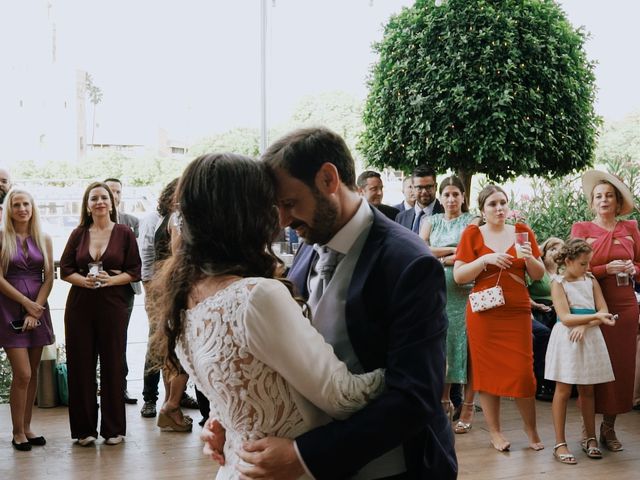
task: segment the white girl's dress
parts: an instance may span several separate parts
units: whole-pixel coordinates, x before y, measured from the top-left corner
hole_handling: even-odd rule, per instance
[[[599,326],[587,328],[582,341],[572,342],[569,338],[572,328],[566,326],[558,319],[552,330],[545,359],[545,379],[562,382],[568,384],[589,385],[609,382],[615,380],[608,351],[601,331]],[[588,273],[583,279],[569,282],[561,275],[555,276],[553,280],[559,283],[565,291],[571,313],[578,314],[596,313],[593,291],[593,277]]]

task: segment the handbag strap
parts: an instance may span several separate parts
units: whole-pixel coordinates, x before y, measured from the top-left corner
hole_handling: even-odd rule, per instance
[[[503,271],[503,268],[500,268],[500,269],[496,283],[496,286],[498,286],[502,271]]]
[[[497,281],[495,286],[498,286],[502,271],[505,269],[501,268],[499,270]],[[497,274],[493,273],[492,274],[485,277],[484,278],[486,279],[491,278],[491,277],[496,275]]]

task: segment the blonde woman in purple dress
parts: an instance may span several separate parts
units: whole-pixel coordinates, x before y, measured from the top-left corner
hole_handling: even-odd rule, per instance
[[[53,286],[53,264],[52,243],[50,237],[42,232],[37,208],[31,195],[25,191],[14,189],[8,193],[3,206],[3,229],[1,237],[0,264],[0,345],[4,348],[12,368],[12,381],[10,391],[10,405],[13,428],[12,444],[17,451],[29,451],[34,446],[41,446],[46,443],[45,438],[35,434],[31,428],[32,410],[36,393],[38,368],[43,347],[54,342],[53,332],[47,300]]]

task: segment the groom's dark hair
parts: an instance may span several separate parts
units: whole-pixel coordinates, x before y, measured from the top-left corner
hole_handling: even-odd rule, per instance
[[[311,188],[315,188],[315,177],[320,168],[324,163],[329,162],[335,166],[339,174],[341,182],[347,186],[351,191],[356,191],[355,163],[350,151],[343,138],[336,133],[324,127],[315,127],[295,130],[275,141],[263,154],[262,159],[270,168],[282,168],[295,178],[300,180]]]

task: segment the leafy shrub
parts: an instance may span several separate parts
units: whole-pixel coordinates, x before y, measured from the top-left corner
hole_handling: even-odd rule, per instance
[[[522,196],[511,204],[511,208],[518,211],[518,215],[534,230],[539,243],[552,236],[565,239],[569,237],[572,225],[577,222],[592,220],[594,216],[590,209],[582,191],[580,176],[568,176],[562,178],[550,180],[535,179],[532,184],[534,192],[532,197]],[[634,193],[636,206],[639,204],[640,176],[640,167],[633,162],[613,161],[606,164],[607,170],[622,179]],[[640,212],[636,209],[628,218],[640,220]]]
[[[8,403],[9,399],[9,393],[12,377],[12,373],[10,364],[5,352],[3,348],[0,352],[0,403]]]

